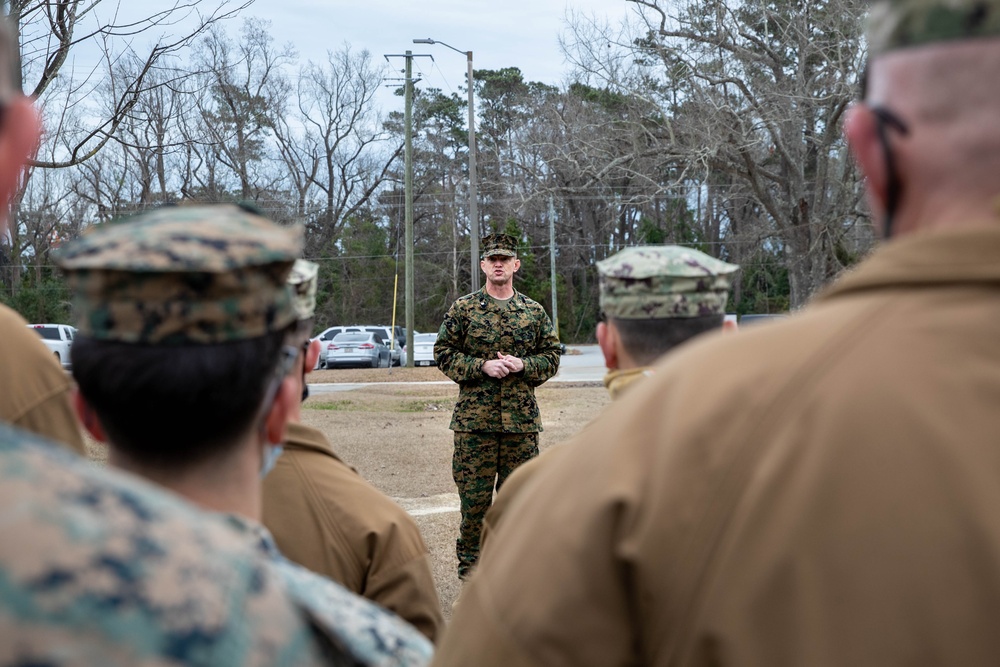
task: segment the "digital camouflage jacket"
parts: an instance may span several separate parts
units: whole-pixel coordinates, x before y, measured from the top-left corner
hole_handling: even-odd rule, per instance
[[[519,433],[538,432],[543,429],[533,389],[555,375],[559,365],[559,340],[543,307],[535,301],[516,291],[504,310],[496,304],[484,289],[457,299],[446,314],[434,348],[435,358],[441,371],[460,385],[460,393],[450,426],[451,430]],[[489,377],[480,370],[485,361],[497,358],[498,352],[519,357],[524,363],[524,370],[501,379]]]
[[[0,600],[0,665],[96,665],[119,667],[183,665],[191,667],[257,667],[329,664],[309,609],[287,593],[283,581],[243,538],[214,517],[134,477],[99,467],[25,432],[0,424]],[[344,660],[332,664],[355,664]]]

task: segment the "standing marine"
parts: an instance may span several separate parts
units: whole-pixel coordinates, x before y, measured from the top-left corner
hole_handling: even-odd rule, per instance
[[[481,290],[457,299],[446,314],[435,345],[435,358],[441,371],[461,386],[450,427],[454,434],[453,476],[458,489],[461,508],[460,532],[456,546],[459,578],[465,578],[477,562],[483,520],[494,495],[514,469],[538,454],[538,433],[543,429],[534,389],[557,373],[561,344],[542,305],[513,289],[513,276],[520,267],[516,238],[506,234],[492,234],[483,240],[483,258],[480,265],[487,282]]]

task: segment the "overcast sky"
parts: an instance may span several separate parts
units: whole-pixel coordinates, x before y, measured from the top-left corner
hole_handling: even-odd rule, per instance
[[[323,60],[328,49],[336,49],[347,42],[357,49],[367,49],[379,60],[383,54],[400,54],[409,49],[415,53],[432,54],[435,59],[419,58],[414,60],[414,73],[423,79],[419,86],[440,88],[447,92],[457,92],[464,84],[466,65],[464,56],[439,45],[419,45],[411,43],[413,38],[431,38],[445,42],[462,51],[473,50],[475,69],[496,69],[513,66],[519,67],[527,80],[557,85],[562,82],[567,66],[558,44],[559,35],[564,29],[568,9],[609,19],[616,24],[630,12],[632,6],[624,0],[259,0],[245,13],[271,21],[276,41],[293,41],[302,59]],[[397,59],[392,62],[402,70],[402,60]]]

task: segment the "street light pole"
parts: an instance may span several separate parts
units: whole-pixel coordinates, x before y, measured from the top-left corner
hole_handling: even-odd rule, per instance
[[[413,39],[414,44],[439,44],[459,53],[467,55],[468,120],[469,132],[468,148],[469,152],[469,220],[471,243],[471,287],[473,292],[478,291],[480,287],[479,246],[480,236],[480,229],[478,212],[476,144],[473,84],[473,51],[462,51],[448,44],[428,38]]]

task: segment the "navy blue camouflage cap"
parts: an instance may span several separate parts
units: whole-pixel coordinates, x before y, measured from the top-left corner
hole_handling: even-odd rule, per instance
[[[482,257],[485,258],[493,256],[505,256],[516,257],[517,253],[517,239],[511,235],[500,233],[495,233],[483,238],[482,243]]]
[[[620,319],[649,319],[682,318],[724,314],[732,275],[740,267],[717,259],[699,251],[679,246],[638,246],[625,249],[608,258],[597,263],[600,280],[600,306],[609,317]]]
[[[103,225],[60,249],[54,259],[67,276],[73,299],[74,318],[80,334],[100,340],[152,344],[208,344],[250,339],[283,329],[298,319],[291,291],[285,281],[302,247],[302,229],[282,227],[237,204],[206,206],[169,206],[146,212],[116,224]]]
[[[1000,36],[1000,0],[872,0],[869,13],[868,36],[870,54],[874,56],[886,52],[902,48],[952,41]]]

